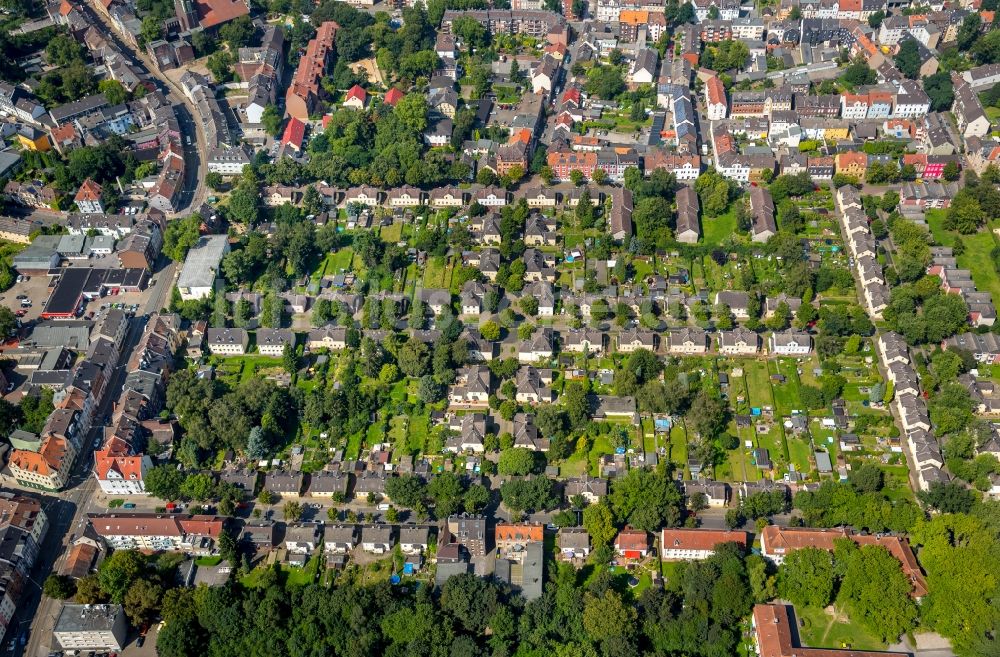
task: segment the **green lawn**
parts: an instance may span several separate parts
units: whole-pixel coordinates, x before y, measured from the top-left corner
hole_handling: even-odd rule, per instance
[[[771,360],[768,364],[768,374],[780,374],[786,377],[784,384],[773,379],[771,387],[776,409],[776,413],[783,416],[790,415],[792,410],[801,410],[802,406],[799,395],[799,389],[798,378],[794,366],[781,368],[778,362]]]
[[[702,222],[703,242],[707,245],[719,245],[735,234],[737,229],[736,208],[735,203],[726,213],[718,217],[712,218],[702,217]]]
[[[990,292],[995,299],[1000,297],[1000,276],[991,264],[990,252],[996,245],[996,241],[989,227],[973,235],[962,235],[961,239],[965,246],[963,254],[957,257],[957,266],[969,269],[978,290]],[[945,230],[943,226],[946,210],[935,209],[926,211],[926,219],[936,242],[942,245],[949,246],[953,245],[957,233]]]
[[[450,268],[446,258],[442,256],[429,257],[425,266],[424,279],[424,288],[448,288],[450,284]]]
[[[796,620],[801,620],[803,624],[799,631],[800,637],[803,644],[813,647],[820,647],[838,649],[850,648],[856,650],[885,650],[886,646],[877,639],[869,634],[863,627],[846,619],[846,613],[839,619],[832,618],[822,609],[810,607],[795,608]]]
[[[393,244],[401,240],[403,226],[402,222],[395,222],[389,226],[383,227],[380,232],[380,236],[382,240],[388,243]]]
[[[754,361],[746,361],[743,366],[745,374],[748,397],[751,406],[760,407],[774,405],[770,383],[768,369],[766,363]]]

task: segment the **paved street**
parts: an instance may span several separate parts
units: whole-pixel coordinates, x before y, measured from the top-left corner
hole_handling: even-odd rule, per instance
[[[123,364],[141,337],[147,318],[140,316],[132,319],[122,350],[122,354],[102,403],[95,411],[95,424],[84,441],[84,449],[73,469],[70,481],[65,490],[58,494],[44,497],[50,524],[39,559],[32,571],[42,578],[51,571],[58,571],[65,559],[67,546],[84,528],[85,516],[97,485],[91,471],[93,460],[92,442],[103,435],[102,419],[111,412],[113,402],[119,397],[127,372]],[[33,620],[28,641],[22,654],[19,649],[12,654],[16,656],[46,657],[50,650],[52,631],[61,602],[48,598],[41,599],[41,581],[32,580],[32,584],[20,602],[10,628]]]
[[[109,22],[99,13],[86,4],[81,4],[80,8],[93,24],[105,26],[104,36],[114,41],[124,54],[130,57],[134,65],[143,70],[156,81],[172,105],[184,138],[185,170],[185,184],[179,195],[175,214],[184,215],[197,208],[203,203],[206,196],[206,187],[203,183],[207,158],[207,148],[203,131],[193,117],[198,115],[197,109],[185,95],[177,84],[158,71],[144,52],[133,49],[127,43],[120,39]],[[195,140],[187,141],[194,134]]]

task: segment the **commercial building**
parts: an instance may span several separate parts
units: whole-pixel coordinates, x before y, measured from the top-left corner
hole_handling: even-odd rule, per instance
[[[219,275],[221,261],[229,250],[228,236],[224,235],[213,235],[200,238],[197,244],[189,251],[183,267],[177,282],[177,287],[182,299],[187,300],[207,298],[212,292],[216,279]]]
[[[119,605],[103,604],[67,604],[62,607],[53,631],[54,638],[64,650],[122,650],[127,639],[128,625],[123,607]]]

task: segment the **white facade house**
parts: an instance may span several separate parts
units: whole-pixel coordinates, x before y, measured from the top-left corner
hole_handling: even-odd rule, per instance
[[[223,329],[209,328],[206,332],[206,337],[205,341],[210,352],[217,355],[245,355],[249,342],[249,336],[246,330],[241,328]]]
[[[808,333],[796,331],[774,332],[770,338],[770,346],[772,354],[794,356],[806,355],[810,353],[812,349],[812,341],[811,337]]]
[[[146,455],[118,456],[110,456],[103,452],[95,453],[94,474],[103,493],[109,495],[143,495],[147,494],[144,483],[145,475],[152,466],[152,459]]]

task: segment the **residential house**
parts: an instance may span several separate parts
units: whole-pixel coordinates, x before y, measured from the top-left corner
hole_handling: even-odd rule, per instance
[[[364,525],[361,530],[361,546],[364,551],[379,555],[386,554],[392,550],[393,544],[392,527],[387,525]]]
[[[670,353],[676,353],[690,355],[703,354],[707,352],[709,342],[707,333],[702,329],[694,327],[687,327],[670,331],[668,337],[669,349]]]
[[[627,560],[638,560],[646,557],[650,548],[648,536],[645,531],[627,526],[617,534],[614,544],[617,554]]]
[[[806,355],[810,353],[812,349],[812,341],[811,336],[807,333],[800,331],[788,330],[790,331],[776,332],[772,333],[770,340],[770,350],[773,354],[789,356],[797,356]]]
[[[719,335],[719,350],[720,354],[729,355],[754,355],[758,353],[760,346],[760,338],[758,334],[748,329],[741,327],[736,327],[735,329],[727,331],[721,331]]]
[[[746,550],[749,541],[747,532],[728,530],[697,529],[679,528],[666,528],[661,531],[660,558],[665,561],[679,561],[703,560],[712,556],[720,545],[727,543],[736,543],[742,551]]]

